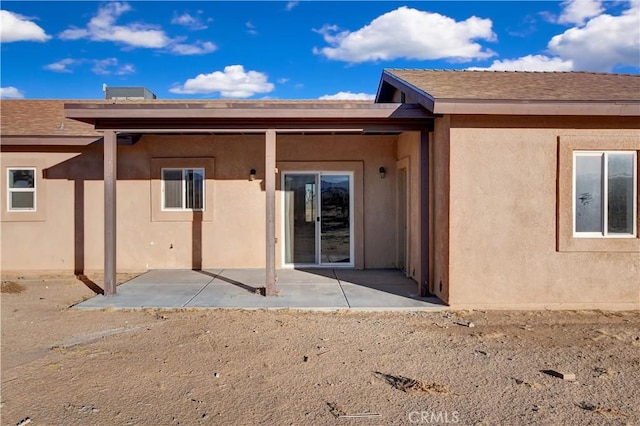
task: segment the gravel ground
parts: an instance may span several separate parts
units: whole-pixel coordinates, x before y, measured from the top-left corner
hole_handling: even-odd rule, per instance
[[[334,425],[450,424],[475,425],[640,425],[640,312],[564,311],[539,311],[388,312],[384,313],[214,310],[77,310],[69,307],[94,294],[85,284],[72,278],[58,276],[4,277],[1,298],[1,421],[3,425]]]

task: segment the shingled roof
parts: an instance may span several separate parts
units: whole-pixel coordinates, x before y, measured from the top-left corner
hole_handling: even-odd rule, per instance
[[[3,137],[12,136],[69,137],[101,137],[102,133],[96,132],[92,125],[66,118],[64,112],[64,104],[71,101],[65,100],[21,100],[1,100],[0,105],[0,133]],[[83,103],[95,103],[96,101],[81,100],[72,102]]]
[[[640,101],[640,75],[595,73],[587,72],[532,72],[432,70],[384,69],[376,100],[378,102],[390,102],[398,92],[402,92],[434,112],[438,112],[436,104],[447,109],[439,112],[454,112],[451,108],[452,103],[478,105],[482,103],[495,105],[500,102],[515,104],[531,103],[582,104],[606,103],[611,104],[630,104],[635,106],[637,111]]]

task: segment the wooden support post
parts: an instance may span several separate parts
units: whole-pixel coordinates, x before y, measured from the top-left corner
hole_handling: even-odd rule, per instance
[[[420,154],[420,163],[418,176],[419,178],[420,220],[420,256],[421,262],[419,287],[421,296],[431,296],[429,285],[430,251],[430,223],[429,219],[430,213],[430,187],[429,150],[429,133],[428,129],[422,129],[420,137],[420,145],[419,150]]]
[[[105,296],[112,296],[116,294],[116,193],[117,171],[117,136],[115,131],[105,131],[104,134],[104,292]]]
[[[276,281],[275,262],[275,216],[276,160],[276,133],[274,129],[267,129],[265,136],[265,183],[266,207],[266,296],[274,296],[276,292],[275,279]]]

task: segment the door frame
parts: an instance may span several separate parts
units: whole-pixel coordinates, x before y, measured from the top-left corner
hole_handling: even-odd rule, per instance
[[[281,221],[281,237],[283,241],[281,251],[282,267],[286,269],[305,268],[354,268],[356,263],[355,260],[355,234],[354,236],[355,202],[354,186],[355,172],[348,170],[287,170],[281,172]],[[342,175],[349,176],[349,257],[350,261],[347,263],[322,263],[322,251],[321,228],[322,217],[320,216],[320,221],[315,220],[315,233],[316,263],[286,263],[286,243],[285,232],[287,224],[287,210],[285,205],[286,201],[285,180],[287,175],[315,175],[316,199],[316,203],[315,208],[318,215],[321,215],[322,188],[321,181],[321,176]]]

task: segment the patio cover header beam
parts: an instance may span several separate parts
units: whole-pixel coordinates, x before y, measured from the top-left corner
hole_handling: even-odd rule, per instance
[[[100,131],[107,130],[113,130],[126,133],[156,133],[160,134],[183,133],[224,133],[228,134],[239,133],[248,133],[263,134],[269,129],[275,129],[279,133],[315,133],[338,132],[356,133],[377,132],[390,132],[419,131],[427,127],[433,127],[430,119],[428,122],[416,123],[382,123],[374,124],[354,123],[329,123],[326,127],[322,127],[318,124],[311,123],[307,126],[298,124],[285,126],[257,127],[253,125],[240,126],[227,124],[219,127],[211,125],[195,126],[189,127],[187,123],[183,123],[178,127],[150,125],[152,126],[111,125],[105,125],[99,122],[96,126],[96,130]]]
[[[151,101],[140,103],[127,103],[117,104],[97,103],[65,104],[65,117],[91,123],[98,119],[145,119],[154,118],[168,119],[172,118],[187,119],[288,119],[344,119],[353,118],[364,119],[407,118],[411,119],[422,118],[430,116],[423,108],[416,104],[386,103],[382,104],[368,103],[310,103],[305,102],[288,104],[284,103],[241,104],[227,103],[181,103],[175,102],[167,103]]]
[[[191,133],[195,132],[216,133],[253,133],[264,134],[270,129],[283,133],[322,132],[346,132],[361,133],[418,131],[427,126],[432,126],[434,116],[418,104],[386,104],[335,102],[262,103],[222,102],[181,103],[174,101],[149,101],[134,103],[73,103],[65,104],[65,117],[92,124],[96,130],[113,130],[118,132],[141,133]]]
[[[340,103],[319,104],[303,103],[297,104],[293,107],[280,104],[268,104],[259,108],[244,104],[240,107],[221,108],[219,103],[207,104],[147,103],[130,104],[65,104],[65,117],[92,124],[96,130],[115,130],[120,132],[157,133],[191,132],[198,131],[209,132],[244,133],[249,130],[264,134],[269,129],[274,129],[279,132],[324,131],[401,131],[416,130],[433,121],[434,116],[418,104],[376,104],[362,103],[358,104]]]

